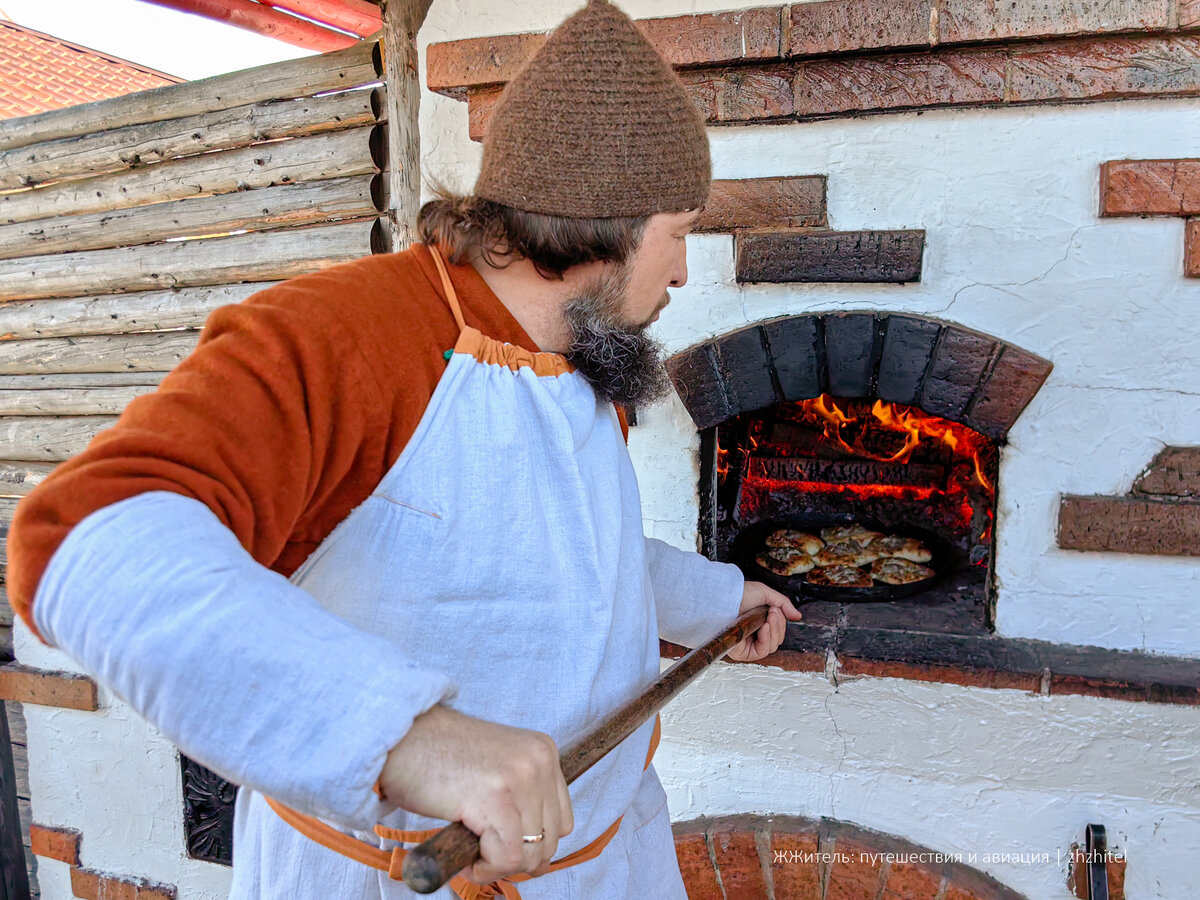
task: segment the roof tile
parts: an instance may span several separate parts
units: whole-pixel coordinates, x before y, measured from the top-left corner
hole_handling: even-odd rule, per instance
[[[181,82],[181,79],[115,56],[71,43],[8,21],[0,21],[0,119],[24,116]]]

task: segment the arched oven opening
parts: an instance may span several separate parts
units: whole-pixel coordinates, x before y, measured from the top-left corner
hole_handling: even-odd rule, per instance
[[[710,558],[737,563],[748,575],[803,600],[806,624],[974,634],[990,633],[994,623],[995,522],[1000,451],[1009,428],[1048,375],[1050,363],[995,338],[936,320],[910,316],[854,313],[789,317],[753,326],[676,355],[668,364],[674,383],[701,433],[700,548]],[[831,573],[847,581],[829,585]]]

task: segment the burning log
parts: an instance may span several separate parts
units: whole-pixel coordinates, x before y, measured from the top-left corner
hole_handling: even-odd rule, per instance
[[[823,482],[835,485],[882,485],[942,489],[945,479],[945,470],[939,466],[912,464],[898,464],[864,460],[856,461],[816,459],[801,457],[764,458],[751,456],[748,469],[748,477],[779,481],[806,482]]]

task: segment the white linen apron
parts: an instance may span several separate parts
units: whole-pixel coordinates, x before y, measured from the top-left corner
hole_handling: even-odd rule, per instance
[[[545,732],[562,745],[636,694],[659,675],[657,620],[647,567],[638,488],[615,410],[562,357],[499,343],[466,326],[438,250],[430,246],[461,335],[415,433],[372,494],[334,529],[290,579],[327,608],[362,629],[388,637],[421,662],[446,671],[458,686],[448,706],[480,718]],[[666,797],[653,767],[644,768],[654,722],[650,720],[570,787],[575,827],[559,844],[556,860],[586,845],[623,815],[618,832],[598,858],[517,884],[523,900],[686,900],[672,840]],[[401,882],[313,842],[280,819],[260,794],[243,787],[236,804],[233,898],[329,898],[365,900],[418,897]],[[391,829],[415,830],[441,826],[442,822],[399,810],[380,823]],[[385,849],[396,845],[367,832],[350,833]],[[428,897],[458,900],[447,886]],[[363,690],[387,692],[384,683],[363,685]]]

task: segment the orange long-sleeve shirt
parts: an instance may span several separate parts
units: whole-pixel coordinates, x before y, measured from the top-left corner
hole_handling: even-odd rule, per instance
[[[96,510],[147,491],[173,491],[206,503],[259,563],[288,576],[354,507],[362,502],[390,468],[416,428],[447,363],[443,353],[454,346],[459,331],[444,297],[429,248],[417,243],[402,253],[368,257],[287,281],[210,314],[198,348],[165,378],[156,392],[133,400],[114,427],[96,436],[85,451],[63,464],[18,505],[8,540],[8,589],[13,608],[33,630],[32,605],[38,582],[54,552],[75,525]],[[471,265],[447,267],[468,324],[494,338],[534,350],[539,349]]]

